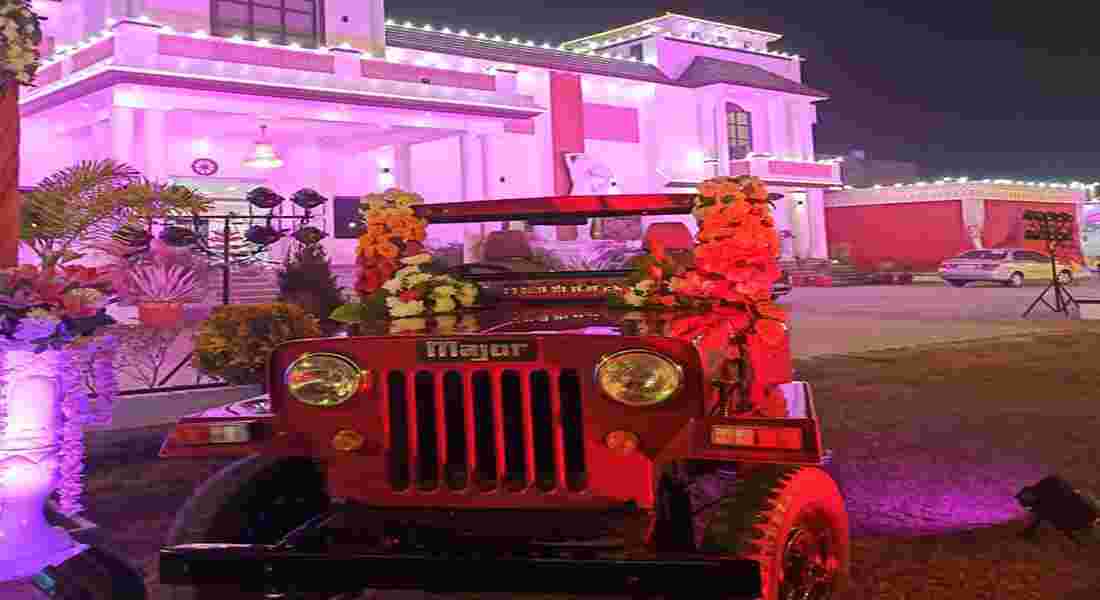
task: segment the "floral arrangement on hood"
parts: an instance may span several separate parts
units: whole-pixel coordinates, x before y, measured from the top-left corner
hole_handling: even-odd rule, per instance
[[[391,317],[396,318],[412,317],[427,314],[447,314],[455,312],[460,306],[467,308],[472,306],[476,303],[478,292],[477,285],[467,282],[462,282],[450,276],[425,273],[420,270],[420,265],[430,262],[431,258],[430,254],[424,253],[401,260],[406,266],[394,273],[394,277],[382,285],[381,297]]]
[[[333,312],[331,319],[344,322],[359,322],[377,319],[405,319],[415,317],[453,314],[461,308],[469,308],[476,304],[480,290],[476,284],[463,281],[448,275],[429,273],[421,270],[421,266],[431,262],[432,258],[428,252],[398,259],[403,266],[393,273],[393,277],[381,285],[379,289],[362,299],[361,303],[346,304]]]
[[[359,270],[355,289],[360,295],[367,296],[381,288],[382,284],[391,279],[400,266],[400,257],[418,254],[423,248],[422,243],[426,236],[427,221],[416,216],[412,207],[424,201],[419,195],[392,188],[380,194],[371,194],[363,197],[361,214],[366,230],[358,239],[357,263]]]
[[[674,278],[684,272],[684,268],[673,261],[666,255],[664,247],[655,241],[651,246],[649,253],[635,260],[634,272],[627,278],[625,290],[622,294],[611,295],[611,305],[617,308],[647,308],[660,310],[691,306],[692,299],[676,295],[671,285]]]
[[[413,206],[423,201],[421,196],[391,188],[384,193],[368,195],[364,199],[365,208],[362,212],[366,229],[359,239],[357,258],[359,269],[356,290],[361,298],[361,302],[345,304],[332,312],[330,319],[346,323],[358,323],[382,319],[403,319],[450,314],[476,304],[480,290],[477,285],[446,275],[424,271],[434,259],[422,243],[426,236],[427,221],[416,216]]]
[[[784,347],[787,339],[786,313],[771,300],[772,285],[781,275],[776,258],[779,248],[779,239],[771,213],[770,197],[763,182],[752,176],[711,178],[700,185],[692,213],[699,226],[693,267],[676,270],[660,248],[654,248],[649,256],[640,261],[625,293],[611,297],[612,306],[647,309],[695,309],[694,314],[685,314],[668,322],[666,334],[692,341],[701,351],[708,371],[724,381],[737,382],[741,386],[742,412],[751,411],[760,416],[784,415],[785,401],[777,390],[751,384],[753,358]]]
[[[116,322],[105,313],[107,305],[117,300],[109,280],[109,274],[100,269],[81,266],[72,266],[41,268],[29,265],[0,270],[0,344],[15,349],[27,348],[39,352],[51,349],[60,349],[96,333],[102,328]]]
[[[9,83],[13,81],[20,85],[28,86],[32,84],[40,65],[41,57],[38,47],[43,38],[39,16],[33,10],[30,0],[0,0],[0,97],[6,92]]]

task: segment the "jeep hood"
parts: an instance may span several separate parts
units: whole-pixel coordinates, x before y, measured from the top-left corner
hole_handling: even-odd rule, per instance
[[[651,311],[628,311],[610,308],[605,301],[586,303],[563,303],[554,305],[540,304],[536,306],[511,303],[469,311],[454,315],[442,315],[429,318],[409,318],[366,323],[349,328],[348,335],[395,336],[457,336],[505,334],[580,334],[603,335],[646,335],[640,332],[647,320],[687,315],[683,310],[660,315]]]

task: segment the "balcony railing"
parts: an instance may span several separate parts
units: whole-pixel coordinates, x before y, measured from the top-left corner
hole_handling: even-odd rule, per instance
[[[38,86],[23,95],[21,103],[35,102],[72,83],[108,71],[127,74],[156,85],[158,77],[205,82],[199,87],[212,88],[214,82],[222,82],[226,87],[255,86],[283,89],[289,94],[318,96],[326,94],[363,97],[366,105],[376,100],[379,105],[489,114],[512,118],[530,117],[542,112],[532,97],[500,90],[493,75],[434,69],[429,74],[411,66],[364,58],[357,52],[337,48],[315,50],[162,31],[160,27],[149,23],[121,22],[112,30],[45,62],[36,82]]]
[[[819,161],[776,157],[771,155],[757,154],[744,159],[730,161],[730,175],[753,175],[775,184],[787,183],[808,185],[836,186],[841,184],[840,162],[834,161]]]

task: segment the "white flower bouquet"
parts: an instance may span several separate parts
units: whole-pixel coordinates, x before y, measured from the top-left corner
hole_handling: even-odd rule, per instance
[[[456,313],[459,309],[473,307],[477,302],[480,290],[476,284],[460,280],[448,275],[435,274],[423,272],[420,267],[433,259],[427,252],[400,259],[403,267],[395,272],[392,277],[361,303],[344,305],[332,314],[332,319],[344,322],[361,322],[381,318],[399,319],[429,315],[440,315]]]

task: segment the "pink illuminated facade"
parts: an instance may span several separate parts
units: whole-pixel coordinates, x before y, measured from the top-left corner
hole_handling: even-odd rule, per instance
[[[287,0],[285,13],[251,0],[83,0],[60,2],[36,0],[35,5],[47,18],[47,45],[56,52],[40,71],[37,88],[24,90],[20,102],[24,126],[22,185],[31,185],[55,170],[81,160],[110,157],[133,164],[151,178],[193,186],[219,200],[219,211],[247,211],[242,197],[249,188],[263,184],[286,196],[305,186],[340,201],[327,205],[328,249],[338,264],[354,261],[353,232],[347,230],[355,197],[394,185],[417,192],[432,202],[610,192],[641,193],[689,191],[701,180],[714,175],[756,174],[784,196],[777,209],[777,228],[794,233],[786,252],[806,259],[827,257],[824,190],[840,184],[839,163],[815,160],[813,133],[816,105],[826,95],[801,83],[801,58],[769,50],[779,35],[670,14],[557,46],[445,28],[385,21],[382,0]],[[270,170],[246,166],[263,125],[283,165]],[[470,231],[455,230],[454,241],[469,240]]]

